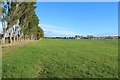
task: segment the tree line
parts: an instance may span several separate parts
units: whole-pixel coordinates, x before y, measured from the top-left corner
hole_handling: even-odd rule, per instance
[[[0,18],[2,25],[2,30],[3,28],[2,35],[3,33],[2,38],[2,43],[5,43],[6,37],[7,35],[9,38],[9,43],[12,43],[17,41],[28,40],[38,40],[43,37],[44,37],[44,32],[40,26],[38,26],[39,22],[38,16],[36,15],[35,11],[36,5],[35,7],[36,2],[15,2],[7,1],[5,2],[0,2],[1,7],[2,5],[1,10],[3,12],[0,12]]]

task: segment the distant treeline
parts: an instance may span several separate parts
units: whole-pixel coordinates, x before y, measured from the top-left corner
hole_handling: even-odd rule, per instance
[[[45,37],[43,38],[54,39],[120,39],[120,36],[112,36],[100,37],[87,36],[87,37],[80,36],[76,36],[74,37]]]
[[[2,24],[2,29],[3,29],[1,34],[0,35],[2,43],[3,43],[7,42],[5,41],[6,39],[9,40],[9,44],[10,43],[18,41],[27,40],[37,40],[43,37],[44,37],[44,32],[40,27],[39,25],[38,27],[39,21],[38,17],[35,13],[35,11],[36,5],[35,7],[36,2],[11,2],[11,0],[3,2],[0,2],[1,9],[0,10],[2,10],[2,12],[0,12],[0,20]]]

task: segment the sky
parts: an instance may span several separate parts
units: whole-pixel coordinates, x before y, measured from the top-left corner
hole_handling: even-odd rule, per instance
[[[35,10],[36,13],[40,21],[40,22],[39,26],[44,30],[45,36],[46,37],[69,37],[77,35],[88,36],[86,35],[103,36],[113,36],[118,35],[118,3],[116,2],[37,2],[36,4],[37,8]],[[0,33],[2,30],[2,26],[0,22]]]
[[[66,37],[78,35],[87,36],[87,35],[102,36],[111,36],[118,35],[118,3],[116,2],[37,2],[36,5],[37,7],[35,11],[40,21],[40,22],[39,26],[44,30],[45,36],[46,37],[57,37],[55,36],[62,37]]]
[[[119,2],[119,0],[36,0],[39,2]],[[28,0],[26,1],[30,1],[32,0]]]

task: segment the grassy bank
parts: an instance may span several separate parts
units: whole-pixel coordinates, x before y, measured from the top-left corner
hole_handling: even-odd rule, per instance
[[[51,78],[55,77],[60,78],[114,78],[118,77],[118,40],[69,40],[49,39],[43,39],[43,40],[36,42],[31,43],[18,48],[10,49],[3,49],[3,74],[3,78],[35,78],[33,77],[42,78],[46,78],[50,77]]]

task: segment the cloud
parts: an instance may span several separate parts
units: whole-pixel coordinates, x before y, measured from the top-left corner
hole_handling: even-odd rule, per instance
[[[69,27],[69,29],[64,27],[60,27],[52,25],[40,24],[40,25],[44,31],[45,35],[45,37],[68,37],[77,35],[88,36],[86,35],[100,36],[118,36],[118,32],[98,32],[98,34],[84,33],[82,33],[82,34],[71,31]]]
[[[75,33],[66,28],[62,27],[58,27],[53,25],[48,25],[42,24],[40,25],[44,31],[46,37],[55,37],[59,36],[57,37],[63,37],[74,36],[78,33]]]
[[[118,32],[117,31],[115,32],[102,32],[98,34],[94,34],[94,35],[99,36],[118,36]]]
[[[70,31],[66,31],[56,30],[45,30],[45,36],[55,37],[56,36],[61,37],[59,36],[63,37],[74,36],[77,34]]]
[[[55,29],[53,30],[66,30],[68,28],[54,26],[55,25],[50,25],[40,24],[40,26],[44,29],[51,30]]]

